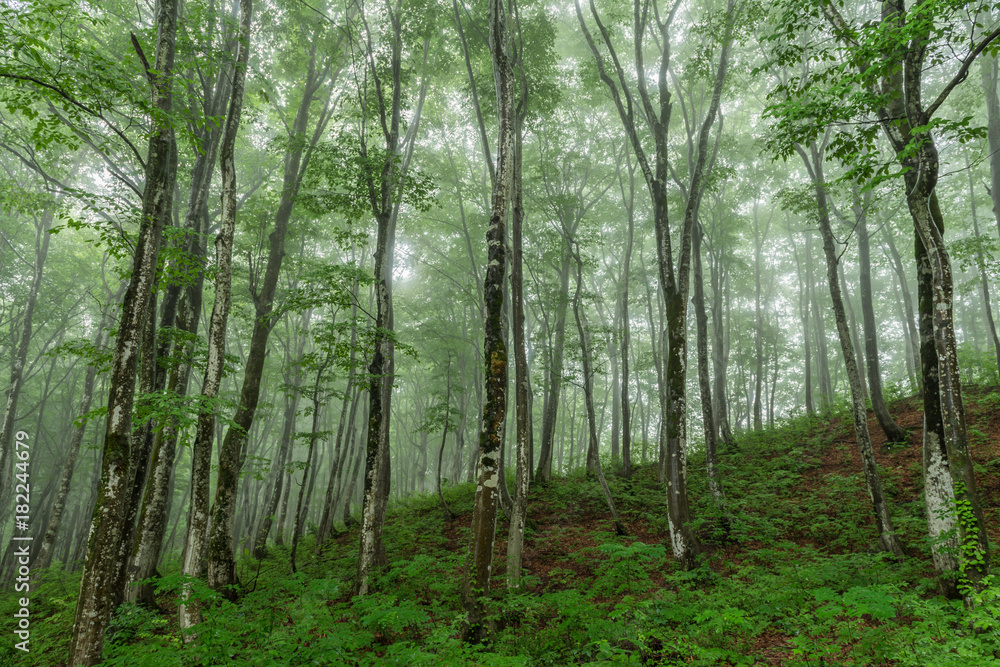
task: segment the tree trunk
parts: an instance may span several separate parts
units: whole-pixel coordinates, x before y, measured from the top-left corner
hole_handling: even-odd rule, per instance
[[[900,255],[891,236],[888,231],[886,225],[881,225],[882,240],[886,243],[885,248],[899,285],[903,303],[903,323],[907,335],[908,351],[913,364],[917,366],[921,366],[921,350],[920,346],[921,336],[914,322],[914,315],[915,311],[905,272]],[[916,385],[922,393],[923,372],[916,372]]]
[[[391,99],[386,101],[382,84],[377,84],[374,104],[386,150],[377,187],[373,164],[368,159],[368,146],[363,139],[360,146],[361,157],[366,161],[364,178],[372,211],[377,224],[377,236],[374,257],[374,282],[377,332],[373,343],[374,351],[370,366],[368,429],[366,439],[364,491],[362,497],[362,520],[356,585],[359,596],[367,594],[373,569],[385,563],[382,535],[390,488],[390,426],[392,387],[394,372],[394,345],[390,333],[394,325],[392,294],[392,277],[396,224],[400,203],[397,190],[405,180],[412,155],[428,84],[426,69],[420,84],[417,104],[413,112],[404,139],[399,138],[402,107],[402,30],[398,13],[390,12],[389,17],[392,29],[388,68],[391,79]],[[366,66],[373,79],[380,81],[373,52],[366,53]],[[423,49],[425,67],[429,42],[425,39]],[[368,34],[368,47],[372,38]]]
[[[11,372],[2,421],[0,425],[0,507],[7,509],[12,487],[12,465],[14,446],[14,424],[17,418],[17,407],[23,380],[23,374],[33,330],[33,316],[41,286],[43,270],[48,251],[50,239],[49,229],[55,215],[50,206],[44,210],[36,224],[35,254],[31,286],[24,307],[16,350],[11,361]]]
[[[724,317],[723,296],[729,275],[721,261],[725,253],[725,248],[718,248],[710,267],[712,290],[712,316],[713,336],[712,354],[714,389],[712,393],[713,405],[713,425],[716,430],[716,441],[720,440],[729,445],[732,440],[729,423],[726,379],[727,375],[728,345],[725,334],[726,317]]]
[[[788,236],[796,262],[796,271],[798,278],[799,311],[803,334],[804,368],[804,378],[803,383],[806,414],[810,416],[814,414],[814,404],[812,394],[811,354],[809,321],[810,311],[809,291],[804,285],[801,263],[798,250],[795,245],[791,227],[791,216],[788,220]]]
[[[220,148],[222,203],[220,231],[215,241],[216,257],[215,298],[208,331],[208,356],[202,382],[202,389],[197,418],[197,428],[192,451],[191,506],[182,572],[189,577],[199,577],[208,523],[208,501],[212,443],[215,429],[216,398],[220,387],[225,364],[226,330],[231,301],[232,253],[236,219],[235,143],[241,117],[246,66],[248,62],[252,0],[240,0],[241,12],[239,42],[229,107]],[[190,601],[190,587],[185,585],[179,610],[179,621],[182,632],[201,621],[200,608]],[[220,486],[222,485],[223,461],[220,454]],[[184,640],[189,641],[194,637],[187,635]]]
[[[136,243],[132,273],[123,303],[118,334],[110,372],[111,384],[107,405],[108,413],[100,487],[92,518],[87,554],[76,611],[69,660],[71,665],[88,667],[101,661],[105,633],[119,591],[112,590],[120,567],[118,558],[127,512],[129,471],[131,459],[131,433],[138,350],[154,280],[164,212],[169,204],[174,176],[170,173],[173,131],[170,121],[172,106],[172,78],[177,20],[176,0],[160,0],[157,17],[158,39],[153,73],[149,73],[153,95],[153,109],[145,176],[146,182],[138,237]]]
[[[143,495],[125,586],[125,600],[129,602],[141,601],[150,606],[155,605],[152,585],[143,582],[152,577],[157,567],[167,523],[179,427],[176,419],[170,419],[155,436],[149,465],[150,473]],[[162,326],[173,326],[166,314],[174,310],[172,304],[179,299],[176,308],[176,327],[192,335],[197,333],[200,319],[204,278],[204,271],[201,267],[205,256],[203,237],[208,227],[207,201],[223,128],[217,124],[199,133],[204,147],[196,158],[191,175],[191,184],[182,245],[187,259],[200,265],[196,278],[186,286],[172,285],[167,289]],[[172,367],[167,384],[168,392],[179,397],[186,395],[194,346],[192,339],[182,339],[174,345],[174,355],[179,361]],[[224,70],[219,73],[210,98],[205,100],[205,116],[219,116],[229,94],[231,73]]]
[[[990,192],[998,234],[1000,234],[1000,99],[998,99],[998,63],[995,55],[983,54],[981,58],[981,73],[987,108],[987,123],[991,185]]]
[[[899,557],[905,554],[896,536],[875,460],[867,424],[867,412],[860,381],[860,377],[842,296],[837,253],[829,215],[826,187],[823,171],[823,151],[814,144],[810,147],[811,155],[807,155],[803,149],[796,146],[813,182],[819,214],[819,220],[827,266],[827,275],[836,323],[851,391],[855,434],[860,452],[869,497],[872,502],[881,545],[884,550]]]
[[[254,322],[238,407],[219,450],[218,476],[207,544],[207,584],[230,599],[235,599],[237,586],[233,546],[235,503],[239,480],[240,463],[257,407],[268,339],[275,321],[272,314],[273,302],[284,254],[285,238],[300,183],[309,161],[309,148],[317,143],[325,126],[329,104],[328,96],[310,141],[293,141],[286,152],[281,199],[275,217],[275,225],[269,237],[268,257],[263,279],[259,284],[259,291],[251,290],[254,306]],[[303,95],[292,129],[293,137],[303,137],[308,127],[311,103],[326,82],[330,68],[329,63],[317,71],[314,44],[308,67]],[[251,285],[257,285],[258,276],[252,276]]]
[[[254,541],[254,553],[256,558],[263,558],[266,554],[266,542],[272,525],[276,526],[276,545],[283,545],[283,521],[285,514],[285,502],[287,495],[286,480],[289,460],[292,455],[298,404],[300,393],[298,389],[301,382],[301,371],[296,362],[302,358],[305,342],[305,334],[298,338],[293,355],[286,354],[286,364],[293,366],[295,370],[288,370],[284,376],[285,384],[295,388],[285,392],[285,406],[282,431],[279,441],[276,459],[272,467],[272,483],[268,502]]]
[[[566,319],[568,304],[570,260],[567,249],[563,247],[559,274],[560,288],[558,300],[555,306],[555,321],[553,346],[551,352],[551,365],[548,370],[548,385],[543,408],[541,443],[536,477],[540,483],[551,481],[554,446],[555,430],[558,412],[559,400],[562,384]]]
[[[32,564],[32,568],[42,569],[50,566],[66,503],[70,490],[76,462],[86,429],[86,422],[75,424],[66,458],[63,464],[56,499],[51,511],[42,544]],[[97,368],[93,365],[88,365],[85,376],[82,394],[77,412],[80,419],[90,411],[97,373]],[[105,334],[109,310],[117,299],[108,299],[98,325],[93,348],[98,352],[103,351],[107,344],[107,338]],[[75,520],[71,524],[71,529],[75,524]],[[116,297],[122,295],[120,290]]]
[[[486,607],[482,599],[489,592],[498,504],[498,490],[503,432],[507,409],[507,354],[502,327],[504,286],[506,271],[506,223],[511,201],[514,174],[516,121],[514,103],[514,83],[507,38],[507,18],[504,4],[498,0],[489,0],[490,45],[497,95],[497,109],[499,126],[496,177],[492,195],[490,220],[487,232],[487,265],[484,282],[484,301],[486,312],[484,328],[485,396],[480,441],[476,491],[473,510],[471,543],[463,579],[462,596],[463,606],[468,615],[465,634],[470,641],[483,641],[489,633]]]
[[[315,477],[314,462],[315,443],[318,437],[320,409],[323,398],[321,393],[323,381],[323,373],[332,358],[328,357],[318,370],[312,398],[313,404],[312,425],[309,437],[306,464],[303,473],[303,480],[300,488],[296,510],[290,557],[291,573],[296,573],[296,566],[295,559],[299,540],[302,532],[304,519],[304,497],[306,493],[308,478]]]
[[[813,257],[811,241],[812,237],[811,232],[806,232],[805,255],[807,284],[813,311],[814,331],[816,338],[817,348],[820,401],[821,410],[825,413],[831,410],[834,398],[829,366],[829,357],[824,317],[816,292],[812,269]]]
[[[581,301],[582,279],[582,260],[577,243],[574,252],[576,263],[576,289],[573,301],[573,307],[581,348],[583,372],[583,385],[589,437],[586,453],[587,475],[596,477],[602,488],[617,534],[623,536],[628,534],[616,508],[602,469],[599,456],[599,449],[595,410],[593,396],[592,374],[586,321]]]
[[[512,224],[511,272],[510,276],[515,372],[515,406],[516,432],[515,467],[516,471],[514,500],[508,532],[507,553],[507,584],[509,588],[519,588],[522,575],[524,534],[527,512],[528,494],[532,463],[531,455],[533,434],[530,395],[530,381],[526,347],[523,284],[523,240],[522,236],[524,213],[522,178],[522,166],[523,138],[522,121],[526,112],[527,94],[527,84],[523,69],[523,53],[518,60],[521,104],[515,114],[513,172],[511,182]],[[440,494],[440,474],[438,480]],[[442,436],[442,454],[444,445]]]
[[[763,239],[761,235],[758,217],[758,201],[755,200],[753,209],[754,227],[755,294],[755,355],[756,363],[753,408],[753,429],[759,432],[762,428],[762,387],[764,370],[763,365],[763,317],[761,299],[761,276],[760,261]]]
[[[323,512],[317,535],[317,549],[328,539],[332,531],[339,496],[337,495],[341,482],[349,448],[345,445],[345,430],[349,432],[346,424],[350,407],[350,418],[352,422],[356,408],[358,394],[354,389],[356,373],[355,367],[356,363],[357,327],[352,325],[348,377],[337,431],[333,465],[324,500]],[[357,280],[352,287],[355,302],[351,312],[351,322],[355,321],[357,316]],[[351,399],[352,394],[356,397]]]
[[[859,281],[864,332],[868,379],[871,401],[876,418],[885,435],[888,442],[907,442],[907,432],[897,425],[888,411],[883,395],[877,337],[876,322],[874,311],[871,278],[870,246],[867,225],[867,211],[859,207],[855,216],[857,223],[856,233],[858,240],[860,274]]]
[[[726,513],[724,496],[718,468],[717,443],[717,429],[714,418],[713,405],[708,365],[708,328],[701,254],[701,245],[703,230],[701,224],[695,224],[692,241],[693,277],[693,298],[697,331],[696,336],[698,378],[701,400],[707,473],[710,493],[717,507],[725,517]],[[719,317],[720,313],[716,311],[715,316]]]
[[[983,301],[983,308],[986,319],[986,325],[997,363],[998,373],[1000,373],[1000,343],[993,314],[985,256],[980,246],[976,254],[976,263],[979,270]],[[980,235],[971,167],[967,155],[965,164],[968,172],[970,191],[970,201],[974,234],[977,239]],[[997,93],[994,86],[994,95]],[[984,67],[989,63],[984,63]]]

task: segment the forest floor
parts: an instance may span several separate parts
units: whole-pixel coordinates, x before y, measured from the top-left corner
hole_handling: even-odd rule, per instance
[[[158,609],[124,606],[116,618],[104,665],[213,665],[761,665],[1000,665],[1000,585],[987,586],[971,609],[936,594],[922,493],[920,401],[910,398],[892,403],[890,412],[911,434],[911,442],[887,444],[873,417],[868,421],[896,529],[909,555],[897,560],[880,552],[849,414],[791,418],[775,429],[743,434],[719,455],[729,523],[708,496],[703,456],[689,457],[690,494],[701,551],[697,568],[685,572],[674,565],[667,540],[665,497],[654,466],[638,466],[628,482],[607,462],[608,482],[631,535],[617,537],[599,486],[580,471],[531,489],[522,586],[505,587],[507,519],[498,521],[493,588],[488,595],[493,637],[486,646],[469,646],[461,640],[463,619],[459,597],[469,533],[474,485],[447,486],[444,495],[458,518],[446,521],[435,494],[414,497],[391,507],[384,536],[388,565],[375,582],[375,593],[360,599],[351,595],[358,539],[356,530],[342,533],[317,552],[311,535],[299,547],[298,574],[291,574],[287,549],[278,546],[262,562],[245,555],[238,567],[245,591],[235,605],[200,587],[196,591],[211,609],[194,642],[184,646],[176,622],[176,593],[182,581],[174,561],[163,568]],[[53,568],[32,596],[32,653],[14,652],[12,639],[0,648],[0,664],[61,666],[67,649],[79,577]],[[1000,537],[1000,387],[965,388],[970,440],[988,532],[994,546]],[[6,591],[0,597],[0,616],[12,618],[16,596]]]

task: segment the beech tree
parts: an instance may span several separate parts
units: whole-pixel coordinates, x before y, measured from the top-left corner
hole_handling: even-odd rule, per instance
[[[148,72],[155,110],[150,119],[152,129],[146,160],[145,189],[131,277],[125,293],[110,373],[111,382],[107,407],[107,423],[99,491],[93,514],[81,587],[78,599],[69,659],[72,665],[95,665],[101,660],[105,631],[119,596],[117,575],[120,569],[120,552],[129,495],[127,489],[131,465],[132,415],[140,341],[152,294],[162,226],[169,212],[176,165],[170,158],[174,147],[174,133],[170,118],[172,107],[174,52],[177,24],[177,3],[172,0],[162,0],[156,19],[159,33],[152,70]]]
[[[782,3],[779,15],[784,34],[802,34],[806,39],[774,48],[777,63],[791,64],[836,51],[842,64],[822,68],[809,76],[816,83],[849,82],[854,93],[845,103],[835,100],[829,87],[808,89],[796,82],[778,88],[789,99],[771,106],[771,113],[778,118],[779,141],[815,136],[825,125],[843,120],[872,119],[857,132],[847,128],[836,131],[831,142],[833,156],[851,164],[849,178],[882,180],[901,175],[905,188],[905,200],[915,229],[920,321],[920,350],[924,407],[924,472],[927,509],[937,568],[944,592],[968,594],[977,589],[988,568],[989,552],[968,446],[957,354],[951,261],[943,240],[944,222],[936,191],[940,169],[936,133],[967,138],[972,132],[966,120],[954,121],[936,113],[966,76],[976,59],[1000,34],[1000,28],[980,32],[961,52],[946,58],[966,36],[955,34],[959,11],[981,29],[991,17],[986,7],[976,6],[967,8],[908,6],[901,0],[888,0],[873,8],[857,8],[857,15],[847,14],[831,3],[806,6],[797,2]],[[898,173],[876,165],[877,153],[870,148],[880,127],[899,163]],[[944,84],[930,102],[925,67],[949,67]],[[941,545],[948,540],[944,535],[955,528],[958,532],[960,563]],[[951,508],[956,501],[969,509],[956,517]],[[821,43],[830,34],[837,41]]]
[[[676,3],[663,14],[648,1],[634,0],[633,9],[634,66],[638,79],[634,91],[613,44],[611,33],[602,21],[595,4],[592,0],[589,6],[607,56],[603,54],[587,27],[579,2],[575,4],[578,21],[596,63],[601,80],[608,88],[652,199],[654,224],[656,235],[659,286],[666,304],[666,360],[664,378],[666,400],[661,413],[661,425],[665,439],[665,473],[673,555],[686,568],[693,567],[698,544],[688,525],[692,519],[687,495],[686,474],[687,429],[686,425],[687,305],[689,291],[692,235],[704,190],[704,173],[710,132],[715,121],[726,71],[731,31],[723,41],[712,102],[704,118],[693,163],[689,166],[691,177],[675,261],[668,215],[668,176],[670,161],[667,139],[672,108],[668,79],[671,63],[671,28],[680,4]],[[646,79],[644,55],[647,37],[660,53],[655,95],[651,95]],[[726,15],[729,32],[735,23],[734,2],[730,2]],[[652,151],[643,140],[639,123],[643,123],[653,142]]]

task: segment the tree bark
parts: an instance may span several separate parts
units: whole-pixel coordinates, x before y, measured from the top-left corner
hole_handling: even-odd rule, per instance
[[[174,130],[171,125],[173,65],[177,20],[176,0],[160,0],[157,17],[158,37],[153,73],[149,73],[153,95],[153,112],[146,165],[146,180],[138,238],[136,242],[132,274],[124,297],[118,335],[110,373],[111,383],[108,402],[108,414],[99,492],[93,513],[86,559],[76,611],[69,660],[71,665],[88,667],[101,661],[105,633],[119,591],[113,590],[120,567],[118,555],[123,537],[131,459],[131,433],[138,350],[154,280],[164,212],[172,195],[171,156]]]
[[[199,577],[208,522],[208,486],[217,407],[214,403],[219,391],[225,364],[226,330],[231,301],[232,253],[236,219],[236,179],[234,153],[242,109],[244,85],[250,46],[250,29],[252,13],[252,0],[241,0],[240,34],[230,101],[220,148],[222,203],[220,231],[215,241],[216,257],[215,298],[208,331],[208,358],[203,376],[195,439],[192,449],[191,508],[182,571],[188,577]],[[190,585],[185,585],[179,610],[179,620],[182,633],[201,621],[200,608],[190,600]],[[220,452],[220,487],[223,460]],[[191,641],[192,635],[186,635],[184,640]]]
[[[463,579],[462,599],[467,615],[465,634],[470,641],[483,641],[489,633],[486,606],[482,597],[489,593],[498,505],[498,491],[503,433],[507,410],[508,361],[502,326],[507,255],[506,224],[511,201],[514,173],[516,124],[514,102],[514,80],[507,39],[508,31],[505,5],[499,0],[489,0],[490,45],[497,95],[497,109],[499,126],[496,177],[492,195],[490,220],[487,230],[487,265],[484,282],[484,299],[486,318],[484,328],[485,394],[470,548]]]

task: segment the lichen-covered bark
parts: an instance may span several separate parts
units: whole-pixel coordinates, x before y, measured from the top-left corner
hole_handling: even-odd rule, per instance
[[[516,446],[515,453],[516,472],[514,502],[508,534],[507,563],[508,588],[520,587],[525,527],[527,514],[527,498],[531,472],[532,424],[529,371],[526,352],[523,284],[523,231],[524,212],[522,178],[522,153],[523,139],[522,120],[526,111],[527,85],[523,69],[523,62],[519,61],[519,76],[521,104],[516,113],[514,133],[515,149],[512,183],[512,250],[510,279],[515,371]],[[442,455],[445,441],[442,437]],[[440,495],[440,474],[438,479]]]
[[[502,326],[506,269],[506,222],[511,199],[515,153],[515,132],[514,83],[507,38],[507,18],[504,4],[498,0],[489,0],[490,43],[496,87],[499,129],[496,177],[492,194],[490,221],[487,230],[487,263],[484,282],[484,301],[486,316],[484,325],[485,393],[470,547],[463,578],[462,601],[467,614],[466,635],[469,640],[481,641],[489,634],[483,597],[489,592],[497,515],[499,475],[503,474],[500,459],[507,407],[508,361]]]
[[[157,17],[158,39],[151,83],[153,92],[153,109],[146,166],[144,198],[130,281],[124,297],[117,339],[111,367],[105,442],[98,495],[92,518],[86,558],[74,622],[69,659],[70,665],[94,665],[101,660],[105,632],[119,591],[114,590],[121,567],[119,556],[129,496],[132,415],[139,345],[153,286],[164,211],[172,194],[168,186],[172,181],[170,170],[173,129],[170,123],[172,104],[172,78],[177,17],[176,0],[161,0]]]

